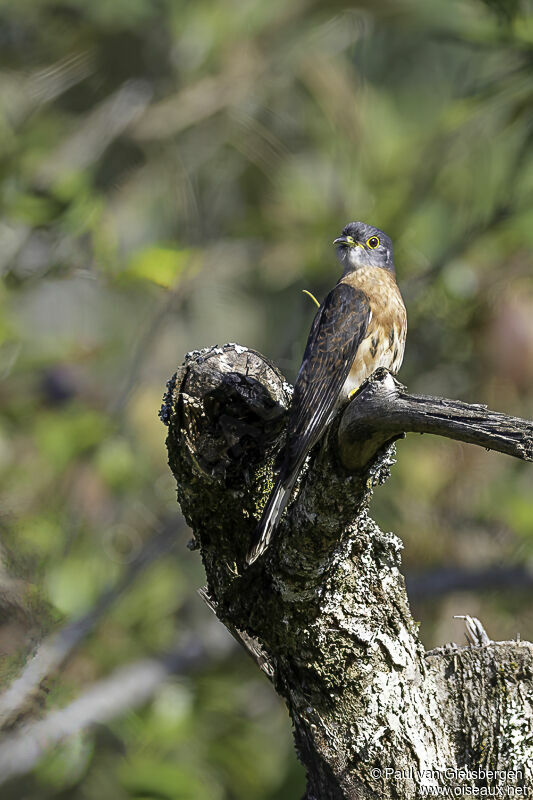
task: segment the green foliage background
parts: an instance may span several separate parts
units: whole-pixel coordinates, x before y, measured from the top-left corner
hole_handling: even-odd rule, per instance
[[[0,527],[1,679],[7,686],[44,636],[90,608],[104,590],[116,582],[153,536],[175,531],[176,546],[141,573],[53,680],[32,715],[63,705],[118,666],[173,646],[176,636],[207,641],[226,636],[194,592],[204,582],[198,556],[186,549],[188,534],[179,516],[157,413],[165,382],[188,350],[234,340],[265,352],[294,380],[314,309],[303,287],[322,297],[339,274],[331,243],[347,220],[361,219],[382,227],[395,240],[398,277],[408,308],[409,336],[402,378],[412,391],[449,395],[531,418],[533,389],[533,18],[530,4],[519,0],[377,0],[350,4],[314,0],[91,0],[3,0],[0,4],[0,276]],[[228,647],[225,657],[166,683],[148,704],[99,729],[70,739],[27,777],[5,786],[3,798],[210,800],[296,798],[303,792],[304,777],[292,750],[289,721],[266,681],[240,651]],[[410,438],[398,444],[398,465],[373,502],[374,517],[404,539],[406,572],[532,564],[533,551],[532,467],[501,456],[431,437]],[[428,647],[463,635],[453,613],[478,614],[494,638],[533,638],[532,589],[487,587],[414,600],[414,609]]]

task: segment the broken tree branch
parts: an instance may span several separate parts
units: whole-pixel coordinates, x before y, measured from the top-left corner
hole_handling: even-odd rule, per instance
[[[410,396],[385,373],[376,373],[338,417],[325,440],[312,451],[272,545],[264,556],[246,570],[244,559],[252,532],[272,486],[277,456],[282,449],[290,389],[279,372],[258,353],[235,344],[191,353],[168,386],[161,417],[169,423],[167,443],[170,465],[177,480],[180,505],[194,535],[206,569],[208,593],[214,611],[229,629],[249,635],[268,663],[273,685],[286,702],[293,721],[296,747],[309,776],[306,800],[362,800],[369,798],[413,799],[441,787],[532,787],[533,743],[530,720],[533,714],[533,646],[526,642],[479,642],[469,647],[449,646],[425,653],[410,612],[400,562],[401,543],[394,534],[383,534],[367,514],[374,487],[388,478],[396,439],[408,430],[438,433],[531,459],[531,423],[452,401]]]
[[[386,370],[379,368],[361,388],[346,409],[340,423],[338,437],[341,460],[348,470],[362,467],[384,443],[410,432],[434,434],[480,446],[528,461],[533,461],[533,422],[490,410],[486,406],[442,398],[408,394],[403,386]]]

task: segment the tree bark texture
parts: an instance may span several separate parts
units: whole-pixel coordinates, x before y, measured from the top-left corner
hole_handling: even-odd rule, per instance
[[[215,612],[260,665],[287,704],[293,722],[296,747],[309,777],[305,800],[351,800],[357,798],[415,798],[442,787],[478,787],[482,796],[497,787],[533,792],[533,646],[526,642],[493,642],[474,639],[474,646],[450,645],[425,653],[410,613],[401,567],[401,542],[395,534],[382,532],[367,513],[374,486],[386,480],[395,455],[395,440],[408,431],[431,432],[498,449],[526,459],[532,459],[533,424],[447,399],[410,396],[388,373],[378,370],[334,421],[325,440],[311,452],[273,544],[264,557],[247,569],[243,565],[250,537],[271,488],[278,454],[282,448],[291,389],[278,370],[257,352],[232,344],[191,353],[169,383],[161,415],[170,426],[167,441],[170,466],[177,480],[179,500],[208,574],[206,593]]]

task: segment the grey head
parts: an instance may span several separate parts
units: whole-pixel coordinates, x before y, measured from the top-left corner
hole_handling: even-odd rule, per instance
[[[362,222],[350,222],[344,228],[340,237],[334,240],[337,252],[337,256],[344,269],[345,274],[359,268],[371,266],[384,268],[394,274],[395,270],[393,258],[393,248],[391,239],[380,229]]]

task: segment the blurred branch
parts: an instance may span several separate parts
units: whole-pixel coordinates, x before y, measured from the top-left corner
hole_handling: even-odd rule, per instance
[[[409,432],[434,434],[480,446],[528,461],[533,461],[533,422],[489,410],[486,406],[442,398],[407,394],[403,386],[386,370],[378,369],[358,392],[342,416],[338,431],[338,438],[341,461],[350,470],[363,467],[384,444]]]
[[[215,76],[204,77],[161,101],[154,103],[141,119],[132,126],[131,137],[141,142],[147,140],[166,140],[186,129],[202,122],[225,109],[238,106],[249,96],[255,99],[264,73],[271,74],[273,63],[278,68],[288,49],[276,47],[276,37],[280,30],[285,33],[289,24],[296,22],[309,11],[309,0],[293,0],[293,2],[281,6],[270,20],[266,19],[258,38],[249,37],[233,48],[224,68]]]
[[[481,569],[471,569],[459,567],[448,567],[416,573],[406,574],[406,584],[409,597],[422,599],[435,597],[458,591],[488,591],[497,589],[508,588],[520,590],[533,587],[533,573],[531,569],[523,565],[515,566],[491,566]]]
[[[47,188],[63,176],[86,169],[100,158],[108,146],[125,131],[127,127],[139,118],[149,105],[152,94],[151,85],[145,80],[132,80],[126,82],[114,93],[107,98],[86,116],[84,121],[76,129],[74,133],[61,142],[52,155],[48,157],[38,170],[35,180],[40,189]]]
[[[95,53],[92,48],[73,53],[51,65],[33,72],[28,81],[29,94],[39,106],[52,101],[91,75],[95,69]]]
[[[245,53],[241,51],[234,57],[226,70],[216,77],[207,77],[152,105],[144,115],[136,122],[131,131],[132,138],[140,141],[166,139],[191,126],[196,125],[225,108],[238,104],[247,94],[253,90],[265,66],[260,54],[255,49],[253,53]]]
[[[111,607],[132,584],[143,571],[158,558],[170,551],[177,541],[176,529],[170,527],[149,540],[137,557],[128,567],[116,585],[107,589],[87,613],[64,626],[61,630],[47,638],[40,646],[21,674],[0,697],[0,728],[10,723],[16,714],[21,711],[37,690],[44,679],[61,666],[72,652],[90,633]]]
[[[47,750],[55,746],[67,738],[93,725],[108,722],[129,709],[140,705],[148,700],[169,675],[186,673],[204,662],[208,654],[198,642],[194,641],[154,658],[145,659],[119,669],[109,677],[96,684],[63,709],[53,711],[40,721],[26,726],[17,734],[5,738],[0,745],[0,784],[31,770]]]
[[[28,74],[24,71],[18,72],[9,72],[3,70],[1,80],[1,95],[3,110],[9,114],[10,123],[15,130],[23,124],[31,113],[56,99],[73,87],[83,81],[94,72],[95,62],[94,51],[89,49],[74,53],[49,65],[33,71]]]

